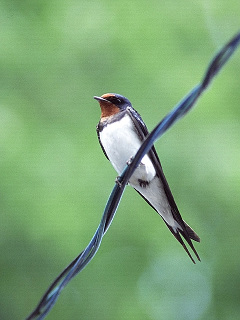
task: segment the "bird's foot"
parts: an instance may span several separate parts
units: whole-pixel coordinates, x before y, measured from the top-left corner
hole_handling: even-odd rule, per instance
[[[131,157],[130,158],[126,163],[128,166],[131,164],[134,157],[133,156]]]
[[[145,188],[149,185],[149,182],[145,180],[139,179],[138,180],[140,187]]]
[[[122,180],[120,176],[117,176],[115,180],[115,183],[119,185],[119,187],[122,187],[122,181],[120,180]]]

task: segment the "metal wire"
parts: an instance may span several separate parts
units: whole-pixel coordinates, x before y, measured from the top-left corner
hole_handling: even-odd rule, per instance
[[[222,68],[237,48],[240,42],[240,32],[234,37],[224,46],[214,58],[210,64],[201,83],[194,87],[186,97],[154,128],[144,141],[130,164],[126,166],[123,172],[117,181],[111,193],[107,203],[100,223],[95,234],[89,244],[61,273],[52,283],[45,293],[37,306],[33,311],[25,320],[39,319],[37,320],[44,319],[55,304],[60,293],[73,277],[79,273],[89,263],[96,253],[99,248],[102,239],[109,227],[113,219],[127,183],[136,168],[140,163],[145,154],[148,153],[155,141],[161,137],[173,124],[187,113],[194,105],[204,90],[208,87],[212,80]]]

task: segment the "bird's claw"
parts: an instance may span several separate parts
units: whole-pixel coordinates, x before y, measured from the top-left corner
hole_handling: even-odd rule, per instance
[[[122,187],[121,177],[119,176],[117,176],[115,180],[115,183],[118,184],[119,187]]]
[[[130,158],[126,163],[128,166],[132,163],[133,157],[132,155]]]

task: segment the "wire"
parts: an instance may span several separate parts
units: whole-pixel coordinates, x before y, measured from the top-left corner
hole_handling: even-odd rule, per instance
[[[89,244],[61,273],[52,283],[45,293],[37,306],[33,311],[25,320],[31,320],[36,319],[40,320],[45,318],[45,317],[54,306],[60,293],[73,277],[83,270],[91,260],[99,249],[103,236],[107,231],[113,219],[117,209],[126,186],[130,178],[134,171],[140,163],[145,154],[149,152],[155,141],[161,137],[173,124],[186,114],[195,104],[202,93],[209,85],[213,79],[232,55],[237,48],[240,42],[240,32],[234,37],[224,46],[216,55],[210,64],[201,83],[194,87],[186,97],[160,122],[157,125],[146,138],[133,159],[130,164],[127,165],[121,175],[117,179],[116,183],[111,193],[107,203],[100,223],[95,234]]]

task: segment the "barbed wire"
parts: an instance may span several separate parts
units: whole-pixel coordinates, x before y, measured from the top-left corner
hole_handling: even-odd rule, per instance
[[[104,235],[107,231],[113,219],[124,191],[127,184],[136,167],[140,164],[141,160],[144,156],[152,147],[155,141],[161,137],[172,125],[186,114],[193,107],[200,96],[209,85],[213,79],[232,55],[240,43],[240,33],[239,33],[229,41],[216,55],[208,67],[201,83],[195,86],[171,112],[160,121],[156,127],[151,131],[142,144],[135,156],[125,168],[121,175],[118,177],[107,203],[100,223],[95,234],[88,245],[61,273],[52,283],[45,293],[37,306],[33,311],[25,320],[31,320],[36,319],[40,320],[45,318],[45,317],[54,306],[60,293],[73,277],[79,273],[92,259],[98,250]]]

